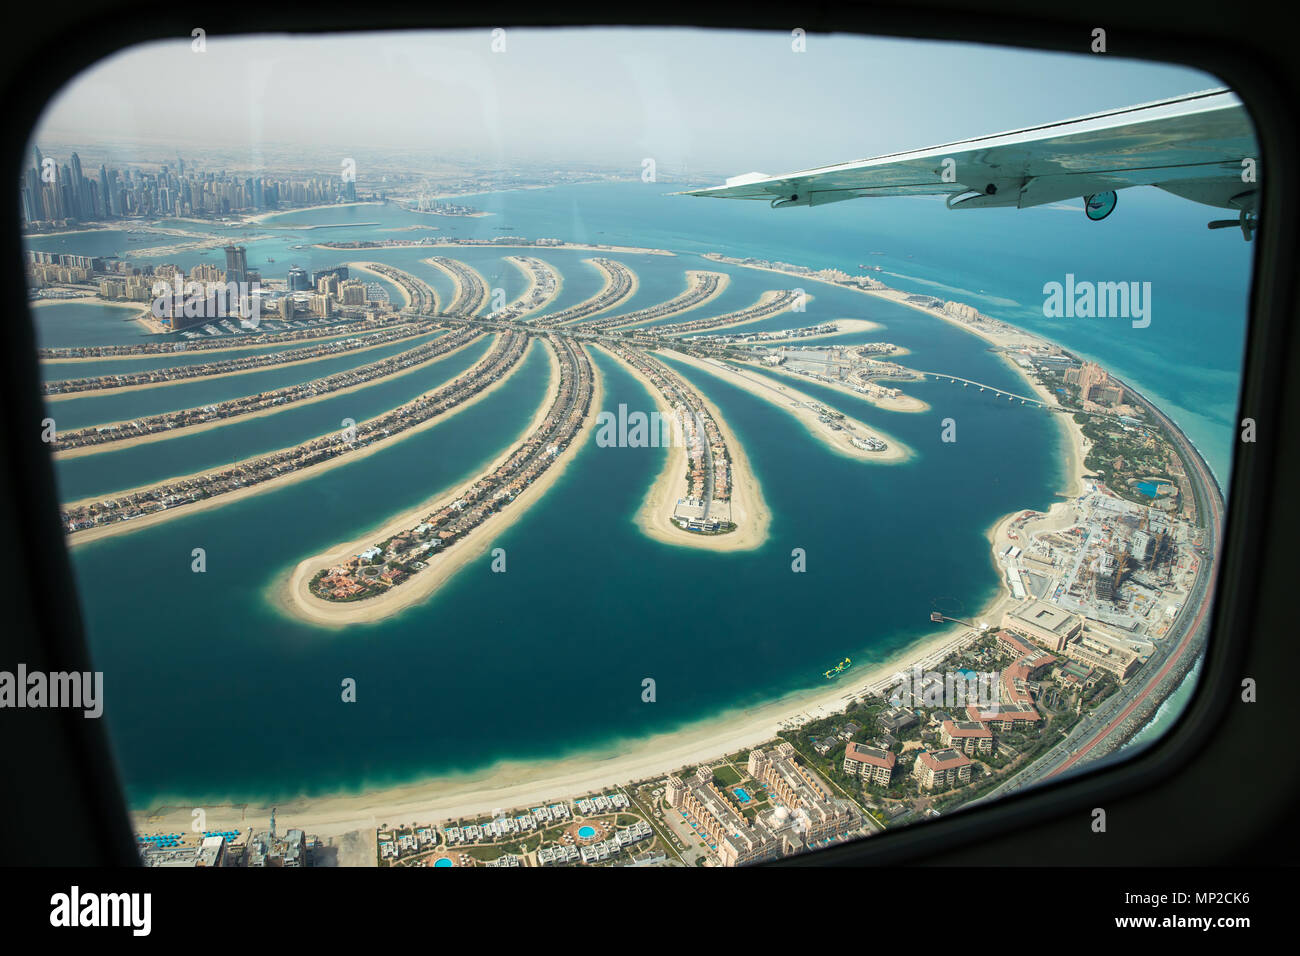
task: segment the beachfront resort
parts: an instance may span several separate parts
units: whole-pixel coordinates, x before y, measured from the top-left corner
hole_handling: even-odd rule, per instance
[[[1010,514],[989,536],[1004,592],[990,611],[970,617],[941,608],[931,618],[955,630],[926,666],[950,675],[993,674],[994,701],[924,682],[902,686],[870,668],[827,670],[827,698],[755,736],[751,746],[588,793],[553,792],[524,806],[330,833],[225,828],[200,835],[141,830],[142,851],[151,865],[302,866],[337,860],[383,866],[734,866],[779,858],[942,813],[1115,750],[1141,723],[1196,654],[1188,617],[1204,603],[1217,509],[1203,466],[1180,432],[1139,393],[1104,369],[959,303],[890,290],[875,277],[713,256],[718,263],[762,273],[782,287],[762,289],[748,304],[716,306],[735,277],[722,271],[683,270],[683,289],[657,303],[633,305],[641,281],[632,263],[576,246],[600,281],[594,293],[564,300],[565,275],[542,251],[568,245],[509,239],[500,262],[518,279],[509,298],[446,241],[419,261],[427,273],[368,260],[266,283],[264,312],[276,319],[251,330],[231,320],[195,321],[185,338],[43,349],[43,362],[86,364],[91,373],[46,381],[55,422],[60,402],[215,382],[235,394],[206,403],[56,430],[50,442],[56,458],[95,455],[272,416],[476,354],[463,371],[382,413],[268,452],[109,494],[65,502],[63,519],[71,544],[132,530],[346,465],[457,416],[507,383],[533,355],[546,364],[546,394],[525,430],[478,472],[412,511],[392,514],[379,532],[302,559],[285,604],[305,620],[332,624],[338,611],[391,617],[424,600],[492,542],[492,533],[544,498],[608,413],[616,446],[635,431],[602,404],[602,376],[593,356],[605,356],[643,385],[655,411],[667,468],[646,499],[662,539],[678,544],[742,539],[767,518],[757,506],[737,507],[739,490],[760,487],[733,429],[707,392],[713,378],[742,388],[837,452],[867,464],[907,460],[907,446],[821,396],[841,394],[882,411],[915,415],[931,407],[908,393],[909,383],[933,382],[1061,418],[1076,451],[1077,488],[1049,511]],[[912,368],[907,350],[890,341],[836,341],[874,331],[876,323],[856,318],[809,322],[795,317],[814,296],[794,283],[825,283],[894,301],[979,335],[1022,376],[1024,388],[988,385],[940,368]],[[123,282],[119,262],[62,263],[42,253],[29,261],[29,279],[48,294],[141,300],[147,282]],[[240,378],[324,361],[346,363],[338,372],[240,394]],[[203,275],[215,283],[248,266],[236,247],[227,273]],[[177,278],[177,269],[144,266],[138,278]]]

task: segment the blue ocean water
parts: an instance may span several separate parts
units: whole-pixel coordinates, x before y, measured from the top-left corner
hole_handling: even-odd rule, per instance
[[[870,465],[831,454],[791,417],[703,371],[675,366],[717,405],[745,448],[773,514],[770,540],[754,553],[710,554],[664,545],[641,535],[634,515],[662,465],[663,450],[582,447],[553,489],[490,545],[507,549],[509,573],[492,574],[486,558],[467,567],[430,600],[384,622],[337,631],[311,627],[277,610],[275,591],[298,560],[354,537],[475,473],[521,434],[545,388],[546,364],[536,345],[520,371],[497,392],[444,423],[356,463],[228,506],[77,548],[72,552],[95,664],[106,672],[108,727],[135,806],[167,799],[281,798],[386,785],[518,759],[552,757],[640,738],[818,684],[828,663],[881,660],[925,635],[937,601],[952,613],[976,612],[999,587],[984,532],[1007,511],[1048,506],[1065,484],[1060,431],[1050,415],[932,380],[905,387],[932,406],[925,414],[895,414],[814,384],[801,386],[817,398],[888,432],[917,451],[906,465]],[[641,284],[629,310],[680,294],[685,269],[722,269],[733,283],[709,310],[744,308],[765,289],[790,285],[780,277],[701,259],[706,250],[846,269],[879,263],[893,286],[958,298],[1097,359],[1163,406],[1198,444],[1222,481],[1228,477],[1249,280],[1249,246],[1203,227],[1214,211],[1138,194],[1103,224],[1088,223],[1078,208],[956,214],[925,200],[854,202],[802,211],[672,196],[666,185],[591,184],[468,199],[495,215],[478,219],[416,216],[391,207],[361,206],[293,213],[291,222],[381,222],[346,233],[348,238],[419,236],[394,228],[435,219],[439,235],[494,237],[503,233],[675,250],[677,257],[612,254],[636,268]],[[773,329],[843,317],[872,318],[885,328],[836,341],[892,341],[910,350],[906,363],[1017,390],[1019,377],[978,339],[917,311],[813,282],[808,313],[754,324]],[[313,229],[250,245],[249,261],[318,268],[348,261],[380,261],[412,270],[449,297],[450,281],[420,260],[437,253],[461,258],[510,291],[523,286],[504,249],[289,250],[337,232]],[[1144,330],[1116,320],[1050,320],[1042,317],[1042,285],[1069,272],[1086,279],[1151,281],[1154,321]],[[205,451],[166,441],[143,447],[122,476],[158,476],[189,459],[239,458],[300,425],[285,411],[256,428],[215,430]],[[563,271],[566,284],[552,312],[594,294],[600,278],[578,250],[535,250]],[[602,407],[653,408],[642,386],[606,356],[595,355],[606,392]],[[110,402],[88,404],[81,415],[88,423],[122,417]],[[358,704],[342,705],[337,687],[344,676],[358,680]],[[98,479],[75,472],[61,462],[61,481],[90,489]],[[660,688],[653,707],[640,701],[641,680],[650,675]],[[194,546],[208,550],[208,573],[189,571]],[[355,394],[379,404],[399,397],[376,386]],[[957,443],[938,440],[946,416],[958,421]],[[808,554],[808,572],[791,573],[793,548]],[[187,268],[211,253],[168,257]],[[121,568],[148,587],[122,587]]]

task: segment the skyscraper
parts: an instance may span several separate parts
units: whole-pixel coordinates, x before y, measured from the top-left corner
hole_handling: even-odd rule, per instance
[[[246,282],[247,272],[246,249],[242,246],[229,245],[224,248],[226,259],[226,281],[241,283]]]

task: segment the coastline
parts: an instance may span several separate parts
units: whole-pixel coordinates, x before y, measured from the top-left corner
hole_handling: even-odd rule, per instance
[[[490,472],[506,462],[522,442],[545,421],[560,386],[560,363],[550,349],[545,349],[551,366],[547,390],[532,419],[518,436],[510,441],[492,462],[469,479],[441,491],[414,508],[388,519],[381,528],[347,543],[299,562],[288,576],[273,583],[273,604],[284,612],[309,623],[333,627],[378,621],[428,599],[464,566],[487,551],[495,535],[505,533],[557,481],[580,450],[592,428],[604,388],[598,373],[594,374],[591,406],[581,428],[563,454],[505,508],[489,516],[464,540],[454,545],[450,552],[441,554],[423,571],[378,597],[350,603],[326,602],[310,594],[309,583],[318,570],[351,558],[358,550],[408,528],[442,504],[459,497],[463,489],[472,486],[483,473]],[[542,347],[534,337],[528,348]],[[514,368],[520,368],[528,357],[526,353]]]
[[[359,355],[388,346],[402,344],[432,333],[438,329],[430,327],[413,331],[411,335],[361,347],[282,363],[275,363],[208,375],[189,376],[168,381],[149,382],[106,389],[91,389],[71,392],[46,394],[41,397],[48,403],[83,398],[91,398],[198,382],[205,382],[231,378],[258,372],[300,366],[308,363],[325,361],[343,355]],[[304,347],[311,347],[311,342]]]
[[[362,200],[343,203],[327,203],[284,210],[271,211],[243,218],[243,223],[256,223],[261,224],[274,217],[291,215],[325,208],[336,209],[350,207],[373,205],[385,205],[382,201],[373,200],[363,201]]]
[[[508,311],[532,298],[537,285],[536,277],[532,269],[528,268],[523,257],[508,256],[503,259],[525,274],[528,284],[523,293],[505,307]],[[564,286],[563,274],[548,262],[538,259],[554,278],[552,293],[545,300],[521,312],[516,318],[520,319],[549,307],[559,295]],[[489,313],[488,318],[493,317]]]
[[[820,382],[784,369],[780,366],[766,367],[753,362],[743,361],[742,365],[766,372],[794,381],[807,381],[865,401],[882,410],[904,413],[915,413],[931,411],[931,407],[927,402],[909,395],[901,395],[897,398],[880,397],[855,391],[850,387],[838,382]]]
[[[28,299],[28,306],[37,308],[54,305],[67,304],[80,304],[95,305],[129,309],[142,312],[149,310],[149,302],[132,302],[104,299],[95,293],[83,296]]]
[[[141,528],[150,527],[172,518],[211,510],[269,490],[277,489],[323,473],[344,464],[360,460],[451,418],[460,411],[473,405],[505,383],[523,363],[522,357],[505,375],[472,397],[442,415],[429,419],[399,433],[376,441],[362,449],[250,486],[202,500],[150,513],[141,517],[83,530],[65,536],[65,541],[70,548]],[[131,494],[142,489],[97,496],[76,502],[66,503],[64,507],[81,505]],[[189,474],[162,481],[176,481],[197,476]],[[494,334],[489,353],[497,342]]]
[[[306,406],[396,380],[408,375],[423,371],[479,343],[481,339],[475,338],[454,349],[391,375],[383,376],[338,390],[313,396],[291,404],[273,406],[250,413],[218,419],[196,425],[137,436],[117,442],[81,446],[65,450],[56,450],[52,456],[55,460],[72,459],[92,454],[122,450],[171,438],[193,435],[229,424],[251,420]],[[122,425],[125,421],[102,424],[95,427],[110,427],[114,424]]]
[[[892,436],[851,416],[845,415],[844,421],[870,436],[886,442],[888,446],[882,453],[860,449],[850,443],[850,436],[843,431],[833,431],[821,422],[816,413],[802,404],[816,399],[793,388],[758,380],[755,376],[716,360],[698,358],[673,350],[668,357],[718,377],[781,409],[799,421],[812,436],[836,453],[859,460],[879,464],[897,464],[911,459],[915,453]],[[664,350],[655,350],[655,354],[662,356],[666,354]]]
[[[444,308],[449,309],[461,302],[465,294],[464,284],[455,270],[444,266],[434,261],[434,256],[420,260],[421,263],[440,272],[451,279],[453,286],[453,294],[451,300]],[[472,266],[457,260],[459,264],[475,276],[482,285],[484,292],[483,299],[469,313],[469,317],[479,317],[484,306],[490,304],[491,292],[491,287],[485,278]]]
[[[376,281],[388,284],[396,287],[403,299],[402,309],[409,308],[412,304],[412,299],[404,286],[388,277],[381,274],[370,268],[368,262],[350,262],[345,264],[350,271],[359,272],[371,277]],[[437,312],[436,295],[434,312]]]
[[[320,336],[284,342],[258,342],[252,335],[245,344],[228,346],[210,350],[212,356],[222,356],[229,352],[256,350],[267,351],[307,346],[313,344],[324,344],[331,341],[382,328],[382,325],[376,324],[352,331],[347,329]],[[43,365],[50,364],[63,364],[139,360],[157,357],[161,358],[171,354],[199,354],[179,349],[177,352],[167,353],[119,354],[95,356],[38,357],[38,362]],[[239,338],[232,341],[244,341]]]
[[[576,327],[580,328],[581,323],[598,318],[634,298],[639,291],[639,274],[629,266],[624,265],[630,275],[630,285],[626,294],[605,306],[581,318],[561,323],[558,328],[571,329]],[[584,259],[584,263],[590,264],[604,273],[605,278],[601,288],[596,294],[574,307],[581,307],[606,295],[613,281],[611,274],[606,269],[601,269],[594,259]]]
[[[639,290],[639,275],[630,267],[626,267],[631,277],[629,289],[625,295],[603,307],[580,318],[566,320],[546,326],[560,330],[570,331],[581,328],[582,323],[596,319],[634,297]],[[601,267],[595,259],[582,259],[583,264],[589,265],[604,276],[602,285],[594,294],[579,302],[558,311],[562,312],[583,308],[607,295],[614,279],[609,271]],[[534,315],[529,321],[552,318],[549,315]],[[538,323],[538,327],[545,327]]]
[[[671,520],[671,511],[676,502],[686,491],[685,478],[687,459],[685,447],[676,443],[670,444],[664,465],[637,511],[635,522],[646,537],[670,545],[722,552],[753,550],[761,546],[768,540],[771,512],[763,498],[759,484],[743,448],[715,405],[701,391],[697,390],[704,405],[718,427],[731,455],[732,486],[731,517],[737,528],[730,533],[719,535],[702,535],[684,531]],[[603,346],[593,345],[628,372],[647,390],[661,415],[671,418],[672,410],[650,380],[640,371]]]
[[[698,302],[668,312],[647,321],[660,322],[665,319],[673,318],[696,309],[701,309],[718,298],[728,287],[730,280],[730,275],[726,273],[712,273],[720,277],[713,293]],[[643,328],[650,328],[654,326],[646,326],[641,322],[634,322],[611,326],[606,331],[612,332],[628,329],[632,327]],[[689,284],[698,275],[706,274],[708,270],[688,270],[685,274]],[[589,320],[584,319],[567,325],[576,325],[580,328],[581,323]],[[606,321],[613,316],[605,316]]]
[[[338,251],[363,251],[367,249],[419,248],[426,249],[451,248],[490,248],[543,250],[554,249],[602,252],[607,253],[642,254],[676,257],[676,253],[669,250],[636,247],[564,243],[547,244],[527,243],[506,243],[471,241],[454,241],[423,244],[403,243],[379,244],[347,248],[318,244],[312,247]]]
[[[418,782],[357,791],[283,799],[267,805],[235,804],[205,807],[209,826],[242,823],[246,815],[267,816],[273,805],[282,821],[324,837],[399,821],[429,821],[467,817],[503,807],[534,806],[633,781],[656,777],[682,767],[706,762],[772,740],[792,718],[822,716],[841,710],[848,699],[873,688],[892,686],[891,676],[916,664],[928,669],[970,638],[965,627],[949,628],[921,643],[899,651],[860,673],[855,680],[840,679],[823,687],[802,689],[757,706],[735,706],[720,715],[699,719],[649,737],[616,740],[553,757],[499,761],[477,770],[437,775]],[[134,808],[131,813],[140,829],[189,826],[192,804],[181,807]]]
[[[825,339],[833,338],[855,333],[876,331],[885,328],[882,324],[870,320],[851,318],[829,320],[842,326],[833,332],[796,338],[776,339],[767,339],[750,343],[737,343],[741,344],[785,344],[794,342],[814,344]],[[893,355],[908,354],[907,350],[899,348]],[[757,332],[753,334],[763,334]]]
[[[883,681],[897,671],[918,664],[924,668],[941,659],[972,635],[967,627],[944,627],[942,632],[900,650],[852,678],[853,673],[823,688],[805,688],[753,707],[738,707],[647,737],[613,741],[553,757],[500,761],[472,771],[435,775],[414,783],[276,801],[280,819],[325,837],[394,822],[442,820],[489,812],[498,807],[533,806],[611,786],[662,775],[676,768],[705,762],[771,740],[787,721],[805,714],[818,716],[842,710],[846,700]],[[1004,609],[1015,604],[996,559],[1008,528],[1026,509],[1001,517],[988,531],[989,557],[999,575],[995,593],[974,621],[997,624]],[[1069,450],[1064,473],[1071,498],[1082,492],[1085,474],[1081,432],[1070,415],[1060,434]],[[174,827],[183,832],[190,822],[191,807],[131,811],[140,828]],[[266,816],[272,805],[207,807],[209,826],[240,825],[248,814]],[[1068,520],[1073,502],[1057,501],[1034,524]],[[932,310],[910,305],[999,345],[995,338]],[[1021,368],[1008,360],[1039,394],[1055,405],[1055,399]],[[596,411],[603,393],[597,372],[591,409]],[[673,454],[651,491],[658,490],[672,463]],[[1031,333],[1022,333],[1021,341],[1048,341]],[[658,402],[658,391],[646,386]],[[672,359],[685,360],[674,351]]]

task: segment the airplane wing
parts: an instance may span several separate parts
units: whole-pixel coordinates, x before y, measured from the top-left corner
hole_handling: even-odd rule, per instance
[[[772,207],[807,206],[877,196],[946,195],[948,208],[1029,207],[1082,197],[1089,219],[1102,220],[1116,207],[1115,191],[1135,186],[1154,186],[1195,202],[1237,211],[1240,218],[1210,223],[1211,228],[1240,225],[1248,240],[1254,229],[1258,203],[1258,147],[1250,120],[1238,98],[1227,90],[1211,90],[1049,124],[937,146],[776,176],[751,173],[729,179],[724,186],[686,191],[693,196],[768,201]]]

